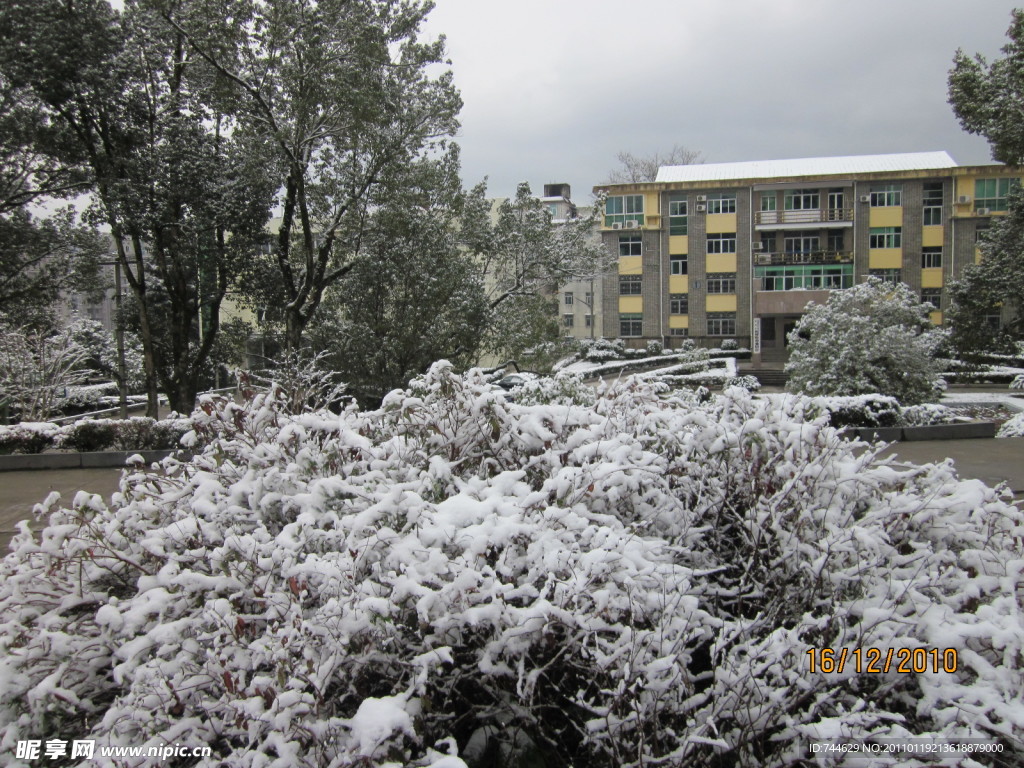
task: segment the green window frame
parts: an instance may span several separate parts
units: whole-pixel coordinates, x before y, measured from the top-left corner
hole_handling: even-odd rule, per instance
[[[985,209],[1004,212],[1008,210],[1008,196],[1015,182],[1019,183],[1016,179],[1006,178],[994,178],[990,179],[977,179],[975,183],[975,195],[974,210]]]
[[[883,184],[881,185],[873,185],[870,189],[870,207],[896,207],[902,205],[902,184]]]
[[[682,200],[669,200],[669,235],[688,235],[688,201],[684,199]]]
[[[902,247],[902,227],[876,227],[869,230],[869,248],[873,249],[890,248],[898,248]]]
[[[761,280],[761,291],[808,290],[838,290],[852,287],[854,272],[852,264],[841,264],[837,265],[795,265],[755,267],[754,277]]]
[[[605,202],[605,210],[604,223],[606,227],[611,227],[615,224],[623,226],[629,221],[636,221],[637,226],[644,226],[644,195],[627,195],[608,197]]]
[[[760,196],[760,210],[764,212],[777,211],[777,196],[775,192],[762,192]]]
[[[922,202],[923,210],[923,226],[934,226],[942,224],[943,204],[943,186],[942,182],[928,182],[923,185],[923,198]]]

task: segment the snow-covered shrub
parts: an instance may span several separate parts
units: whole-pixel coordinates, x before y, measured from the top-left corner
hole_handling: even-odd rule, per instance
[[[1016,414],[1001,425],[996,435],[997,438],[1024,437],[1024,411]]]
[[[951,423],[962,420],[951,408],[934,403],[928,403],[901,408],[900,415],[900,426],[924,426]]]
[[[719,346],[721,350],[726,351],[734,351],[739,349],[739,343],[734,339],[729,338],[729,339],[723,339]]]
[[[810,397],[808,401],[812,410],[827,414],[829,422],[833,427],[863,427],[867,428],[900,426],[903,411],[895,398],[881,395],[861,395],[844,397]]]
[[[114,507],[83,493],[67,509],[49,499],[50,524],[37,540],[23,527],[0,571],[0,748],[49,734],[135,746],[189,740],[215,749],[203,766],[311,766],[458,765],[444,753],[454,745],[483,766],[491,754],[542,754],[548,766],[791,766],[805,761],[808,740],[838,736],[860,742],[869,734],[941,738],[992,737],[1013,748],[1024,735],[1019,697],[1024,681],[1024,623],[1016,592],[1024,587],[1024,515],[979,482],[957,481],[950,464],[908,469],[878,462],[870,446],[846,441],[801,398],[758,400],[736,387],[698,407],[635,378],[603,389],[592,406],[510,404],[480,376],[438,364],[406,390],[389,394],[380,410],[293,413],[278,387],[242,403],[204,398],[187,442],[198,455],[187,465],[167,460],[164,472],[127,474]],[[956,671],[931,674],[824,673],[808,669],[809,649],[937,647],[957,650]],[[932,756],[900,755],[900,766],[924,766]]]
[[[663,350],[663,345],[659,341],[651,339],[647,342],[645,350],[648,356],[654,356],[662,354]]]
[[[842,291],[832,291],[825,305],[809,304],[806,312],[789,336],[791,358],[784,368],[788,375],[788,389],[808,395],[857,395],[873,393],[892,396],[907,406],[934,400],[941,391],[940,364],[933,354],[944,336],[931,325],[928,309],[906,285],[881,282],[878,278],[869,278],[867,282]]]
[[[573,405],[590,406],[594,404],[597,396],[594,388],[583,383],[583,378],[579,373],[560,372],[552,376],[529,379],[511,391],[516,402],[523,405]]]
[[[1024,374],[1019,374],[1010,382],[1009,388],[1014,389],[1024,389]]]
[[[33,423],[29,421],[17,424],[0,426],[0,455],[15,454],[35,454],[40,453],[53,445],[59,432],[57,425],[47,422]]]
[[[761,388],[761,383],[754,375],[740,375],[725,379],[723,385],[723,389],[733,386],[738,386],[749,392],[758,392]]]
[[[60,441],[61,447],[75,451],[86,452],[102,451],[112,448],[117,438],[118,430],[117,426],[113,420],[96,420],[86,419],[73,423],[67,430],[62,433]]]

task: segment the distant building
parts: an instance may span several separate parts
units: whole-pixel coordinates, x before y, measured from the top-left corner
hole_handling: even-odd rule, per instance
[[[564,336],[580,339],[597,338],[602,336],[603,303],[602,298],[603,275],[594,274],[558,287],[556,294],[558,299],[559,320]],[[580,209],[572,202],[570,184],[556,183],[544,185],[544,194],[541,199],[552,216],[552,224],[556,225],[589,213],[591,209]],[[595,230],[595,238],[600,236]]]
[[[603,279],[605,335],[625,337],[638,347],[652,338],[677,347],[686,336],[710,347],[729,337],[754,349],[754,363],[785,360],[786,337],[810,301],[825,302],[831,290],[846,288],[871,276],[905,283],[938,308],[931,319],[939,325],[948,306],[947,285],[979,257],[977,238],[994,217],[1005,213],[1010,185],[1020,182],[1021,169],[999,165],[960,166],[945,152],[917,153],[763,161],[661,167],[655,182],[596,186],[607,195],[600,233],[607,247],[619,255],[617,272]]]

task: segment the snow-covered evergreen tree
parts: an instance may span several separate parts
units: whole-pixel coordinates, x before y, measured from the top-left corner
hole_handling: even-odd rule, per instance
[[[921,304],[915,294],[902,283],[891,284],[871,277],[867,282],[846,290],[832,292],[824,305],[809,304],[806,313],[790,335],[790,359],[785,369],[789,376],[788,388],[809,395],[855,395],[873,393],[893,396],[906,406],[933,400],[941,389],[940,366],[934,354],[944,335],[932,326],[929,319],[930,304]]]

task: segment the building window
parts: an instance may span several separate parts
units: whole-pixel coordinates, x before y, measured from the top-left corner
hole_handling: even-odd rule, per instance
[[[828,231],[828,251],[837,254],[844,251],[844,231],[841,229],[833,229]]]
[[[673,275],[688,275],[688,255],[670,255],[670,273]]]
[[[670,294],[670,314],[675,315],[688,315],[688,294]]]
[[[620,275],[619,281],[619,291],[620,295],[640,295],[642,292],[642,275]]]
[[[564,305],[573,305],[574,301],[573,292],[564,292]]]
[[[604,223],[607,228],[617,224],[624,226],[642,226],[644,222],[644,206],[643,195],[627,195],[606,198]]]
[[[592,292],[585,292],[585,298],[584,303],[589,307],[593,307],[593,296]]]
[[[619,235],[619,257],[634,256],[642,256],[642,237],[639,235]]]
[[[995,211],[1006,211],[1008,207],[1008,195],[1015,179],[1001,178],[999,179],[978,179],[975,183],[975,210],[982,209],[987,209]]]
[[[808,232],[794,232],[785,236],[784,241],[784,246],[786,254],[810,254],[820,251],[820,242],[817,234]]]
[[[820,195],[818,190],[810,189],[794,189],[785,191],[784,202],[784,206],[785,210],[816,210],[820,208]]]
[[[937,310],[941,308],[941,298],[942,288],[924,288],[921,293],[921,299],[922,303],[931,303],[935,308]]]
[[[886,185],[872,185],[870,193],[870,203],[871,207],[893,207],[902,205],[902,186],[899,184],[888,184]]]
[[[570,328],[574,327],[574,314],[568,313],[563,315],[563,320],[565,327]]]
[[[588,313],[584,316],[585,324],[585,328],[591,328],[593,325],[593,315]]]
[[[933,247],[922,247],[922,261],[921,265],[922,269],[937,268],[942,268],[942,248],[938,246]]]
[[[846,218],[840,215],[845,208],[845,192],[841,189],[834,189],[829,190],[827,199],[828,203],[827,207],[830,213],[828,220],[842,220]]]
[[[688,205],[686,200],[670,200],[669,205],[669,223],[670,235],[686,235],[688,232]]]
[[[756,267],[754,276],[761,279],[761,291],[777,291],[803,289],[808,290],[837,290],[851,287],[853,283],[853,264],[843,264],[841,265],[793,265],[766,267]]]
[[[721,233],[719,234],[707,234],[707,253],[736,253],[736,233]]]
[[[728,213],[736,213],[736,193],[719,193],[712,195],[708,195],[707,204],[707,213],[711,214]]]
[[[620,314],[620,337],[625,338],[642,336],[642,314],[637,313],[633,314]]]
[[[688,337],[688,328],[670,328],[669,332],[671,336],[682,337]]]
[[[1001,320],[1001,314],[997,312],[993,312],[983,316],[983,322],[994,332],[998,332],[1001,328],[1002,325]]]
[[[711,273],[707,275],[706,284],[706,290],[708,294],[736,294],[736,276],[732,273]]]
[[[777,210],[777,197],[775,192],[762,192],[760,198],[760,209],[762,212],[775,211]]]
[[[975,231],[975,243],[976,247],[988,239],[989,226],[985,225],[979,225]]]
[[[710,336],[732,336],[736,335],[736,313],[721,312],[723,313],[708,313],[707,318],[707,334]]]
[[[869,271],[869,276],[877,278],[886,283],[897,283],[901,282],[902,269],[873,269]]]
[[[764,232],[760,234],[761,251],[765,253],[775,253],[777,249],[777,244],[776,233],[772,232],[770,233]]]
[[[869,247],[873,249],[882,248],[901,248],[902,227],[877,227],[869,229]]]
[[[923,184],[923,224],[926,226],[942,225],[943,184],[933,182]]]

